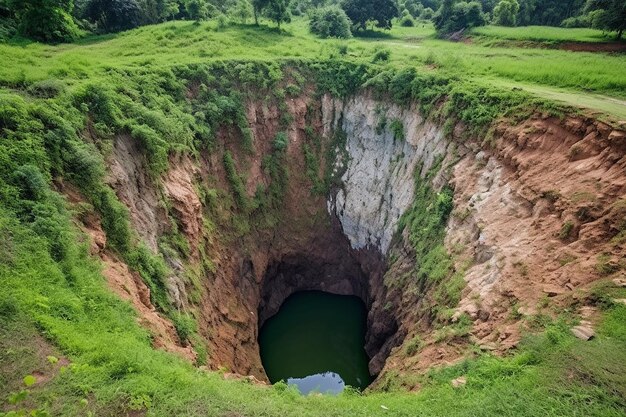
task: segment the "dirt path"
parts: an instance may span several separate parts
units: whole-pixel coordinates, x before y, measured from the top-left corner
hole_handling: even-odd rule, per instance
[[[498,78],[490,80],[490,84],[505,87],[519,88],[541,97],[557,101],[579,108],[601,113],[619,121],[626,121],[626,100],[620,98],[612,97],[591,93],[575,92],[559,88],[521,83],[505,79]]]

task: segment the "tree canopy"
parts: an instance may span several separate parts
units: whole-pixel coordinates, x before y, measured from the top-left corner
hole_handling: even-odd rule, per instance
[[[617,31],[617,39],[621,39],[626,28],[626,0],[589,0],[586,6],[586,11],[597,11],[593,20],[593,25],[598,28],[610,31]]]
[[[137,26],[141,24],[141,8],[139,4],[136,0],[92,0],[88,3],[85,14],[90,20],[98,24],[104,31],[116,31],[129,29]]]
[[[287,23],[291,21],[291,15],[289,6],[290,4],[290,0],[268,0],[266,7],[266,14],[271,20],[277,24],[279,29],[282,22]]]
[[[515,0],[501,0],[495,7],[493,13],[493,23],[497,25],[506,26],[515,26],[517,21],[517,16],[519,12],[520,8],[519,3]]]
[[[398,16],[398,9],[395,0],[344,0],[342,6],[350,20],[357,29],[365,29],[368,22],[374,22],[377,27],[388,29],[392,27],[392,19]]]
[[[433,18],[435,27],[440,35],[445,35],[465,29],[469,29],[480,26],[485,25],[486,21],[481,4],[475,0],[470,2],[454,0],[444,0],[440,8]]]
[[[59,42],[72,40],[79,35],[79,30],[73,19],[72,14],[74,4],[74,0],[10,0],[8,5],[16,16],[18,23],[19,30],[22,35],[47,42]]]
[[[338,38],[351,38],[351,21],[343,10],[337,6],[328,6],[328,7],[316,9],[312,12],[310,23],[309,23],[311,32],[316,34],[323,38],[335,37]]]

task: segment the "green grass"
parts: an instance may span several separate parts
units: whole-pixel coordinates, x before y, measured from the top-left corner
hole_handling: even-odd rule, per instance
[[[390,65],[396,67],[435,68],[440,72],[452,73],[465,78],[480,78],[486,76],[495,76],[522,82],[567,88],[577,93],[591,91],[611,96],[624,97],[626,89],[626,57],[620,56],[555,50],[515,48],[496,48],[437,40],[432,38],[432,28],[428,25],[411,28],[395,28],[388,32],[372,32],[372,36],[343,41],[318,39],[309,34],[304,20],[297,20],[286,26],[283,35],[271,28],[235,25],[219,30],[215,21],[198,25],[188,22],[176,22],[144,27],[114,36],[92,37],[75,44],[52,46],[34,43],[2,44],[0,50],[6,64],[0,66],[0,84],[9,87],[27,86],[40,81],[59,79],[70,86],[105,75],[111,68],[162,68],[183,64],[242,58],[268,60],[291,58],[320,60],[332,57],[339,58],[339,45],[346,45],[349,51],[342,59],[354,62],[371,62],[375,49],[384,46],[391,50]],[[574,29],[551,28],[566,38],[578,39],[582,36]],[[525,28],[495,28],[499,31],[529,30]]]
[[[486,26],[472,29],[472,34],[493,38],[510,40],[529,41],[564,42],[568,41],[575,42],[606,42],[615,39],[608,34],[600,30],[587,28],[568,28],[541,26],[508,27],[498,26]]]

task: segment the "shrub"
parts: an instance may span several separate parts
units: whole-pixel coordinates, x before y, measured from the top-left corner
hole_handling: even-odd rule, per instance
[[[350,26],[351,28],[351,21],[343,10],[337,6],[330,6],[323,8],[317,9],[311,13],[309,25],[311,32],[323,38],[349,38],[352,36]]]
[[[76,38],[81,34],[71,14],[75,2],[66,0],[49,1],[27,0],[16,1],[11,3],[14,12],[19,22],[19,29],[22,34],[29,37],[46,42],[61,42],[70,41]]]
[[[374,23],[378,28],[389,29],[392,27],[392,19],[398,15],[398,6],[395,0],[344,0],[341,5],[357,29],[366,29],[367,23]]]
[[[29,200],[36,201],[43,199],[47,191],[48,187],[47,183],[43,175],[38,168],[32,165],[24,165],[17,169],[14,175],[14,180],[20,188],[22,197]]]
[[[403,16],[400,21],[400,25],[404,27],[413,27],[415,26],[415,22],[413,18],[409,15],[405,16]]]
[[[65,85],[61,80],[50,79],[37,82],[33,84],[28,88],[28,92],[32,95],[36,97],[45,98],[51,98],[55,97],[60,94],[65,90]]]
[[[435,13],[433,9],[429,7],[427,7],[426,6],[420,15],[420,19],[425,20],[431,20],[433,17]]]
[[[400,25],[404,27],[411,27],[415,26],[415,23],[414,19],[407,9],[405,9],[402,14],[401,18],[400,19]]]
[[[16,300],[13,298],[4,298],[0,300],[0,317],[4,320],[10,319],[18,313],[18,306]]]
[[[463,1],[455,2],[451,0],[447,0],[443,2],[442,6],[433,17],[435,27],[440,35],[448,34],[462,30],[485,25],[486,21],[483,11],[481,3],[475,1],[467,2]]]
[[[382,62],[388,61],[390,57],[391,53],[389,49],[384,48],[380,48],[375,51],[372,61],[373,63]]]
[[[409,341],[405,346],[405,352],[407,356],[412,356],[420,350],[422,346],[422,341],[420,337],[416,335],[411,339]]]
[[[234,193],[235,201],[238,207],[243,210],[247,209],[248,205],[248,200],[246,192],[245,187],[241,178],[236,170],[234,158],[230,152],[226,151],[223,158],[224,168],[228,179],[232,189]]]
[[[565,240],[569,239],[572,232],[574,228],[574,224],[573,222],[568,220],[563,224],[559,233],[559,237],[561,240]]]
[[[168,270],[163,257],[154,255],[146,246],[140,245],[125,256],[127,260],[128,265],[139,273],[142,279],[150,289],[150,297],[153,304],[163,312],[169,312],[171,308],[167,294],[166,285],[166,281]]]
[[[146,125],[137,125],[132,128],[131,134],[134,139],[138,140],[147,157],[150,164],[150,169],[153,174],[157,175],[165,171],[168,166],[168,156],[169,146],[154,129]]]
[[[177,312],[172,312],[170,316],[177,333],[180,340],[183,345],[187,345],[191,337],[197,330],[197,324],[194,318],[189,315],[189,314]]]
[[[289,140],[287,134],[283,132],[279,132],[276,136],[273,142],[273,152],[263,160],[263,168],[270,178],[271,182],[267,190],[270,198],[269,203],[276,209],[283,200],[286,192],[288,181],[288,174],[286,158],[286,152]]]
[[[95,208],[102,215],[102,225],[107,237],[107,245],[116,249],[121,253],[129,251],[131,234],[128,216],[128,210],[117,198],[114,192],[111,188],[106,187],[96,191],[91,190],[86,190]]]
[[[92,118],[95,123],[100,122],[111,128],[118,127],[121,116],[121,112],[119,108],[115,103],[115,96],[108,86],[104,84],[89,84],[75,95],[75,104],[80,107],[89,112]]]
[[[405,139],[405,135],[404,126],[401,120],[397,119],[395,119],[391,122],[390,126],[390,130],[391,129],[394,135],[394,140],[398,141],[402,141]]]

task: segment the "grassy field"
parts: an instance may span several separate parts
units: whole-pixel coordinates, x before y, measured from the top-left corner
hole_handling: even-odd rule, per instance
[[[573,93],[596,93],[614,97],[626,97],[626,56],[537,49],[490,47],[437,40],[432,37],[433,31],[429,24],[421,24],[415,28],[395,28],[388,32],[371,32],[368,37],[342,41],[317,39],[308,33],[305,20],[297,20],[286,26],[284,34],[268,27],[234,26],[219,28],[214,21],[197,25],[187,22],[178,22],[145,27],[115,36],[92,37],[75,44],[52,46],[30,43],[0,45],[0,53],[7,64],[0,66],[0,84],[8,87],[25,86],[51,79],[57,79],[71,85],[106,74],[108,68],[159,68],[181,64],[214,60],[245,59],[269,60],[295,58],[319,60],[333,57],[358,62],[370,63],[376,50],[385,48],[391,51],[388,64],[397,67],[413,67],[423,70],[436,70],[468,79],[492,76],[515,81],[568,89]],[[577,37],[579,32],[575,29],[563,29],[563,36],[570,31]],[[347,56],[340,56],[340,47],[347,47]]]
[[[528,41],[563,42],[605,42],[614,40],[615,39],[601,30],[586,28],[568,28],[537,26],[512,27],[493,26],[477,27],[472,30],[472,34],[498,39]]]
[[[609,300],[626,297],[626,291],[601,287],[591,299],[605,312],[595,340],[588,342],[577,341],[567,329],[576,320],[572,312],[555,312],[556,321],[540,316],[528,318],[528,326],[542,334],[528,336],[522,347],[508,358],[496,358],[476,350],[473,359],[417,377],[423,389],[417,393],[405,393],[399,385],[405,375],[384,382],[384,390],[363,395],[349,391],[337,397],[301,396],[283,384],[263,388],[244,381],[225,381],[220,373],[202,371],[169,354],[152,349],[150,335],[138,325],[131,307],[108,292],[97,261],[92,259],[72,220],[72,208],[50,186],[53,178],[64,178],[81,188],[102,215],[110,245],[146,279],[162,279],[161,265],[132,244],[127,215],[104,181],[103,159],[98,146],[106,153],[113,132],[128,131],[145,146],[151,173],[157,176],[167,164],[168,152],[195,152],[211,148],[210,132],[224,123],[235,125],[241,115],[238,98],[230,89],[245,75],[255,88],[264,83],[271,87],[282,74],[278,63],[296,59],[300,65],[327,63],[328,78],[357,70],[369,71],[369,83],[399,100],[416,98],[433,101],[450,92],[462,120],[484,125],[500,115],[532,102],[515,88],[572,105],[594,93],[597,101],[586,104],[617,117],[623,115],[620,100],[626,97],[626,57],[539,49],[497,48],[436,40],[430,25],[376,32],[345,41],[316,39],[309,34],[304,21],[296,20],[279,33],[274,28],[206,23],[173,22],[114,35],[89,37],[75,44],[52,46],[24,41],[0,44],[0,311],[0,410],[14,410],[5,416],[34,415],[110,416],[129,415],[170,416],[483,416],[623,416],[626,409],[626,307]],[[206,78],[206,96],[191,104],[185,95],[187,81],[181,75]],[[85,143],[81,137],[88,114],[103,143]],[[452,389],[450,379],[467,375],[467,387]],[[33,384],[32,370],[43,369],[47,380]],[[364,66],[352,65],[341,70],[343,61]],[[475,104],[475,110],[462,107]]]

